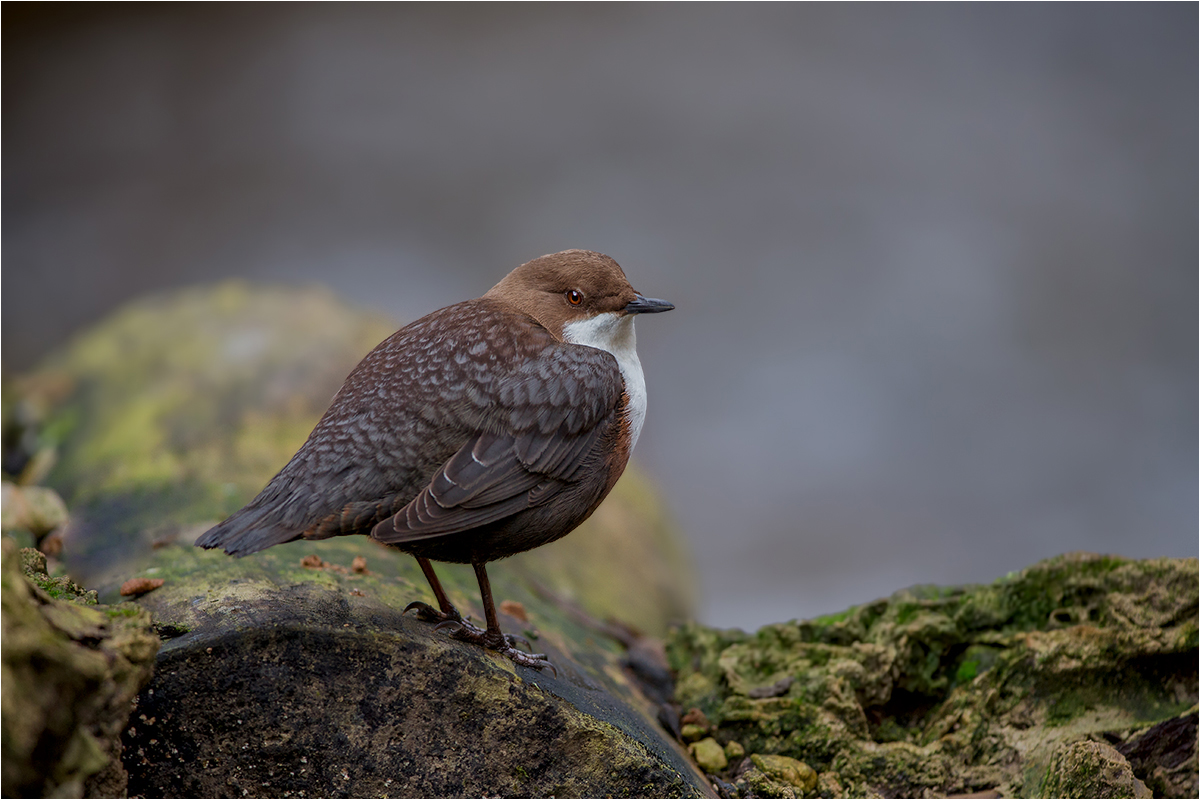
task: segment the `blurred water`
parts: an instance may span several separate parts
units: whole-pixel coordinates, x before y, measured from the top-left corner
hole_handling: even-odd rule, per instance
[[[3,366],[19,370],[132,294],[229,276],[330,284],[349,297],[408,319],[484,291],[518,262],[571,246],[614,255],[640,291],[676,302],[677,311],[638,323],[651,406],[636,458],[656,477],[692,543],[703,578],[706,622],[742,627],[840,609],[913,583],[985,581],[1054,553],[1081,548],[1139,557],[1197,555],[1197,8],[1193,5],[775,5],[699,6],[311,5],[64,8],[4,5]]]

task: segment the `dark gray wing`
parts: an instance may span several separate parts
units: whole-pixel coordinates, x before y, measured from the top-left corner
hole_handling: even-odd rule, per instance
[[[450,457],[423,490],[390,520],[378,524],[371,536],[385,543],[397,543],[462,533],[544,503],[589,471],[603,467],[597,446],[620,414],[623,385],[615,359],[603,350],[555,342],[497,386],[496,405],[489,423]]]
[[[243,556],[292,539],[367,533],[428,492],[423,504],[443,502],[463,511],[499,513],[498,505],[529,492],[532,499],[570,479],[564,467],[575,453],[585,451],[616,403],[620,385],[616,360],[602,351],[562,344],[527,316],[509,312],[482,298],[441,309],[401,329],[375,348],[356,366],[301,449],[252,502],[196,540],[197,545]],[[518,431],[511,443],[500,443],[500,431]],[[565,379],[575,365],[581,367],[576,383]],[[486,468],[470,459],[477,446]],[[567,439],[554,438],[561,428]]]

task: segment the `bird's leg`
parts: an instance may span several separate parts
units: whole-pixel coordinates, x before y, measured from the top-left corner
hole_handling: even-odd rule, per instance
[[[435,609],[431,606],[423,602],[417,601],[411,603],[404,609],[404,613],[415,610],[419,619],[429,622],[446,623],[455,623],[465,625],[469,625],[449,600],[429,560],[421,557],[415,557],[434,594],[440,609]]]
[[[509,647],[514,648],[519,641],[532,651],[532,647],[530,643],[525,637],[514,634],[502,634],[499,624],[490,585],[490,581],[486,573],[484,562],[473,563],[484,605],[486,623],[488,632],[500,634]],[[545,660],[546,656],[542,654],[530,654],[535,658]]]
[[[528,642],[519,637],[503,633],[499,625],[489,580],[483,562],[473,562],[483,602],[487,628],[484,632],[473,626],[463,624],[457,625],[450,635],[454,638],[478,644],[501,653],[519,665],[541,670],[548,667],[558,673],[545,654],[524,653],[516,649],[515,641],[524,641],[528,647]]]
[[[486,632],[465,619],[449,600],[429,560],[417,556],[417,560],[437,600],[440,609],[435,609],[428,604],[418,601],[412,602],[404,609],[404,613],[415,609],[418,618],[424,621],[438,623],[434,628],[451,627],[456,628],[455,637],[481,641]],[[532,649],[528,640],[521,636],[507,633],[505,639],[510,647],[514,647],[519,642]],[[487,602],[491,603],[490,588],[486,594]],[[486,573],[483,580],[487,582]]]

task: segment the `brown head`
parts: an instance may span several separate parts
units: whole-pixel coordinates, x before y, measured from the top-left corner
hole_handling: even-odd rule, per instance
[[[612,351],[608,341],[626,327],[632,335],[632,315],[665,311],[675,307],[668,302],[645,298],[633,289],[619,265],[609,256],[586,250],[568,250],[536,258],[516,268],[483,296],[503,302],[532,317],[559,339],[598,347]]]

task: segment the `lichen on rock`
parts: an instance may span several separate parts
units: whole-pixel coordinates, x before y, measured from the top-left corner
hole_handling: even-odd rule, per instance
[[[699,767],[706,773],[717,773],[726,769],[728,761],[724,748],[712,737],[708,737],[695,742],[689,746],[689,751]]]
[[[3,794],[7,797],[32,796],[124,796],[127,777],[122,765],[120,736],[130,714],[133,700],[150,677],[160,640],[153,634],[148,613],[133,606],[97,606],[94,594],[65,579],[47,575],[45,557],[31,549],[18,551],[12,539],[3,540],[3,588]]]
[[[1135,777],[1131,766],[1124,756],[1107,743],[1086,739],[1058,745],[1052,754],[1038,792],[1039,797],[1086,798],[1151,798],[1153,794],[1142,781]]]
[[[1127,763],[1129,782],[1120,769],[1107,780],[1115,792],[1134,791],[1138,780],[1169,796],[1195,795],[1197,671],[1197,560],[1189,559],[1130,560],[1108,556],[1071,554],[1047,560],[986,586],[919,587],[827,617],[766,626],[753,634],[687,624],[668,637],[668,655],[677,674],[676,699],[683,709],[695,708],[714,726],[717,743],[736,741],[752,756],[780,755],[803,761],[820,774],[817,786],[802,791],[827,796],[904,796],[996,790],[1007,796],[1033,796],[1047,790],[1046,776],[1051,760],[1080,755],[1076,743],[1097,740]],[[746,794],[770,791],[763,768],[732,764],[721,778]]]

